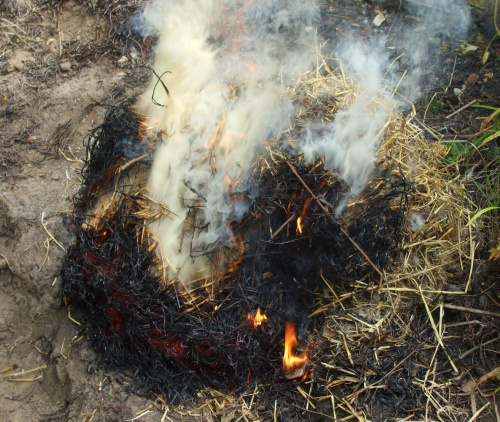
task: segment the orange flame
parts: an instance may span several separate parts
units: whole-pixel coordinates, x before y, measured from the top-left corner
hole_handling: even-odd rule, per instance
[[[285,343],[283,361],[283,369],[289,374],[293,374],[286,377],[291,378],[296,378],[302,376],[305,371],[305,366],[308,360],[307,351],[306,349],[298,355],[294,354],[294,350],[299,344],[296,335],[294,327],[292,322],[288,321],[285,328]]]
[[[260,308],[260,306],[257,310],[255,317],[254,315],[253,317],[251,313],[248,314],[248,320],[252,327],[253,328],[255,328],[259,326],[264,322],[268,320],[267,316],[263,313],[261,313]]]
[[[297,226],[296,230],[297,234],[298,234],[302,235],[303,233],[304,226],[303,219],[302,217],[298,217],[297,220]]]

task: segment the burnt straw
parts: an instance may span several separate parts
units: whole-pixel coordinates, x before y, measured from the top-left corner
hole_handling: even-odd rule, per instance
[[[209,387],[228,393],[240,393],[257,385],[267,385],[269,391],[285,394],[291,381],[282,373],[284,328],[287,321],[293,321],[299,342],[315,347],[310,334],[322,326],[323,315],[309,318],[310,314],[327,301],[321,276],[346,286],[355,280],[363,280],[368,285],[379,282],[379,274],[353,245],[353,240],[378,269],[383,271],[398,253],[412,185],[388,157],[379,163],[367,188],[338,218],[333,217],[335,210],[349,195],[349,188],[344,182],[326,170],[321,162],[306,165],[299,152],[278,144],[265,158],[256,161],[249,191],[259,193],[243,198],[249,207],[245,218],[232,224],[232,234],[244,244],[244,250],[235,267],[218,276],[215,291],[209,300],[193,300],[194,306],[186,307],[186,294],[175,282],[165,281],[153,239],[146,228],[150,221],[143,211],[148,200],[145,184],[151,162],[152,142],[141,130],[141,117],[134,112],[133,100],[109,108],[104,123],[90,134],[82,188],[75,198],[75,237],[62,265],[63,294],[69,303],[79,308],[85,332],[107,366],[131,370],[136,388],[160,393],[171,400],[179,400]],[[259,307],[269,319],[257,328],[249,324],[248,315],[254,315]],[[195,289],[187,295],[201,296],[204,292]],[[221,253],[227,253],[228,245],[220,245]],[[311,356],[309,365],[315,368],[315,358]]]

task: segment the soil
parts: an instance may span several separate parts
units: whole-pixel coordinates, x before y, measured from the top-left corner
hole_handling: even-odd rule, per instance
[[[85,157],[86,135],[102,121],[105,111],[103,104],[111,104],[141,92],[145,74],[139,64],[145,64],[148,40],[138,42],[117,23],[117,15],[127,16],[136,6],[121,8],[120,2],[110,2],[99,8],[92,2],[63,1],[7,0],[0,4],[0,234],[0,283],[3,295],[0,310],[0,421],[95,421],[131,419],[146,412],[140,421],[160,421],[164,413],[154,399],[129,393],[122,373],[99,367],[99,359],[80,335],[79,323],[63,301],[58,274],[65,248],[73,241],[70,220],[72,197],[80,187],[79,173]],[[500,48],[494,45],[491,51],[494,58],[482,66],[479,53],[450,52],[450,58],[457,56],[457,61],[448,61],[442,73],[441,88],[432,102],[439,103],[424,121],[440,133],[468,135],[476,132],[484,113],[472,108],[453,119],[445,119],[446,115],[475,99],[479,102],[498,105],[500,82]],[[390,14],[395,2],[331,2],[324,7],[325,32],[344,33],[345,26],[362,32],[373,31],[372,22],[376,8],[385,8]],[[491,309],[491,297],[499,299],[498,268],[480,261],[473,278],[473,294],[453,303],[473,308]],[[485,317],[480,330],[468,334],[454,344],[457,354],[498,333],[492,318]],[[479,355],[471,361],[471,370],[479,377],[493,367],[493,362],[484,362]],[[468,42],[483,49],[488,41],[477,27]],[[484,260],[492,240],[487,238],[478,254]],[[210,413],[200,409],[198,420],[210,420]],[[453,88],[464,89],[464,95],[458,99]],[[13,372],[26,371],[26,375],[8,378]],[[456,321],[463,321],[463,313],[456,312]],[[422,109],[430,103],[423,101]]]

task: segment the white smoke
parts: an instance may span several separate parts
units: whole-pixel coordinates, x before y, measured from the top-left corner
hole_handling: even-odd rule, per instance
[[[437,36],[445,36],[452,42],[458,42],[466,35],[470,22],[470,9],[465,0],[407,0],[402,2],[419,20],[413,27],[400,23],[393,25],[391,40],[385,33],[375,34],[361,43],[348,42],[335,46],[334,55],[341,60],[345,72],[358,82],[358,90],[356,98],[352,104],[340,110],[331,123],[325,125],[312,122],[306,127],[303,143],[304,156],[307,161],[311,162],[319,158],[323,159],[328,169],[339,174],[351,187],[351,194],[356,195],[363,191],[371,175],[382,132],[390,114],[398,107],[405,107],[436,86],[435,75],[440,65],[439,57],[430,48],[436,45]],[[401,60],[392,61],[389,52],[397,52]],[[343,210],[345,203],[337,209],[337,214]],[[391,41],[397,43],[389,49]]]
[[[224,263],[215,263],[208,253],[232,242],[231,222],[238,221],[246,214],[248,198],[255,194],[250,182],[252,164],[263,149],[264,142],[286,128],[295,114],[288,87],[294,85],[304,72],[315,67],[319,8],[313,0],[155,0],[146,7],[142,19],[148,31],[158,35],[154,68],[159,75],[168,72],[161,78],[168,91],[154,78],[138,104],[138,111],[148,117],[146,124],[156,129],[160,137],[147,187],[153,200],[169,208],[170,214],[149,225],[159,244],[159,251],[171,275],[187,281],[208,276],[214,269],[223,270]],[[353,103],[343,107],[329,125],[311,121],[305,128],[302,145],[305,159],[311,162],[321,157],[329,170],[336,173],[350,185],[352,196],[361,193],[371,176],[376,151],[389,115],[396,107],[396,100],[400,95],[411,101],[421,95],[423,78],[427,87],[431,88],[428,70],[433,64],[427,50],[437,35],[460,38],[468,26],[469,18],[466,0],[406,0],[406,7],[413,9],[421,22],[413,28],[395,25],[397,49],[404,53],[400,62],[391,63],[386,36],[368,39],[364,43],[335,45],[334,57],[341,59],[344,71],[357,81],[357,94]]]
[[[341,59],[343,66],[358,83],[358,89],[353,103],[347,108],[339,110],[331,123],[323,125],[312,123],[306,126],[305,141],[303,145],[304,158],[310,162],[322,157],[326,167],[332,172],[336,172],[351,186],[351,195],[356,195],[362,192],[368,181],[373,168],[374,158],[380,136],[380,132],[387,120],[389,112],[394,108],[390,97],[386,91],[382,70],[383,58],[374,54],[372,50],[361,44],[354,44],[347,50],[343,51],[338,55]]]
[[[266,2],[218,0],[157,0],[146,7],[143,20],[153,27],[159,35],[154,67],[157,73],[170,72],[162,78],[169,93],[154,79],[138,104],[138,110],[148,118],[147,124],[162,132],[162,141],[157,148],[148,184],[151,198],[169,209],[170,215],[150,225],[150,229],[159,242],[159,251],[169,269],[169,273],[187,281],[208,276],[214,268],[207,253],[231,241],[230,223],[241,219],[247,209],[245,195],[249,195],[249,180],[251,167],[267,140],[287,126],[293,114],[292,100],[287,93],[287,86],[310,67],[315,35],[313,28],[319,10],[313,1],[277,0]]]

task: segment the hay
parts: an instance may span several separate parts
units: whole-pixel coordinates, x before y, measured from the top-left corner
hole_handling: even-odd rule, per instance
[[[308,75],[291,91],[300,107],[294,122],[254,164],[254,182],[261,191],[243,222],[232,227],[236,238],[257,238],[255,250],[243,252],[236,247],[212,252],[214,262],[223,253],[239,269],[217,273],[184,286],[166,273],[164,259],[156,253],[156,242],[146,227],[154,219],[172,216],[167,208],[150,200],[145,184],[151,161],[146,148],[154,149],[156,136],[140,125],[141,117],[133,112],[133,102],[109,110],[105,123],[92,134],[84,174],[84,185],[75,202],[75,219],[79,228],[62,269],[63,287],[68,300],[84,310],[81,319],[108,365],[135,368],[134,382],[163,395],[165,416],[169,410],[167,403],[197,393],[201,408],[190,411],[177,407],[178,414],[199,414],[202,407],[214,415],[234,413],[236,419],[275,418],[279,415],[331,414],[335,418],[366,420],[376,413],[397,416],[460,418],[465,413],[449,402],[449,385],[436,378],[437,368],[456,368],[444,341],[442,294],[466,294],[467,286],[449,284],[458,272],[468,272],[473,253],[467,196],[460,179],[453,177],[453,169],[442,164],[446,150],[441,143],[427,141],[410,117],[393,114],[381,133],[375,175],[362,195],[350,199],[340,221],[330,215],[347,193],[349,188],[319,162],[306,165],[295,142],[307,120],[331,121],[338,110],[351,104],[357,94],[356,84],[322,57],[316,73]],[[310,361],[315,373],[300,385],[284,380],[280,372],[284,321],[291,318],[303,327],[311,350]],[[271,319],[263,329],[250,330],[242,317],[263,307]],[[306,237],[295,236],[295,220],[307,208]],[[135,136],[132,155],[122,142]],[[305,257],[295,268],[290,257]],[[277,302],[288,301],[290,309],[284,311]],[[226,395],[230,392],[243,393],[237,399]]]

